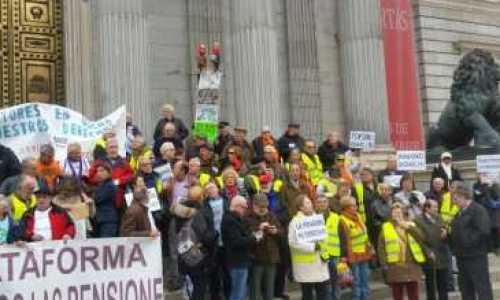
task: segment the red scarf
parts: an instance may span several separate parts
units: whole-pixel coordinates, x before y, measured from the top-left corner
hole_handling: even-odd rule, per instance
[[[231,185],[233,186],[226,186],[227,195],[230,202],[235,196],[239,195],[239,191],[237,186],[235,185]]]

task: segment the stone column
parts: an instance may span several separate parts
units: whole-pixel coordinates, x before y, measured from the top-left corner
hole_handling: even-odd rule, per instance
[[[339,37],[341,49],[341,61],[343,80],[345,116],[348,130],[359,130],[376,131],[378,144],[389,144],[389,126],[385,68],[384,59],[383,42],[381,33],[379,1],[369,0],[338,0],[338,16],[340,27]]]
[[[89,118],[93,118],[96,116],[95,101],[93,89],[92,50],[92,31],[91,22],[92,20],[90,2],[83,0],[63,0],[64,16],[64,36],[65,70],[66,104],[71,108],[81,112]]]
[[[148,51],[146,17],[143,8],[143,1],[135,0],[95,0],[95,26],[98,67],[98,93],[99,99],[102,103],[102,114],[108,113],[125,104],[144,133],[150,134],[153,130],[154,122],[152,118],[158,116],[158,107],[152,107],[149,102],[148,79],[147,69],[148,65]]]
[[[232,71],[234,82],[234,93],[237,122],[249,129],[249,136],[254,136],[259,133],[263,125],[269,125],[275,135],[281,134],[284,116],[288,108],[281,105],[282,90],[280,86],[279,62],[278,58],[280,45],[278,43],[276,29],[273,16],[272,1],[266,0],[235,0],[230,3],[231,7],[232,29]]]

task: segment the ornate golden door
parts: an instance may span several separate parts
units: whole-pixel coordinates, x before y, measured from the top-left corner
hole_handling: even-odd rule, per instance
[[[0,81],[2,89],[0,95],[0,106],[9,106],[29,102],[64,103],[63,44],[62,38],[63,15],[62,0],[0,0],[0,50],[1,57],[0,61],[1,67]]]

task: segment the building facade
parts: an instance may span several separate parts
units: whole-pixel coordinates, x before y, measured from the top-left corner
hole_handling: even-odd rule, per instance
[[[265,125],[269,126],[279,135],[290,121],[302,123],[304,135],[321,140],[330,129],[346,133],[353,129],[376,131],[378,144],[390,144],[385,60],[384,49],[379,0],[89,0],[0,0],[2,9],[12,13],[12,3],[30,7],[25,10],[30,14],[36,6],[47,7],[49,13],[60,6],[64,74],[56,78],[57,87],[64,86],[64,96],[57,100],[95,119],[124,104],[145,133],[150,133],[159,115],[159,107],[165,103],[173,103],[179,116],[191,122],[196,101],[197,68],[195,54],[196,44],[220,41],[222,49],[223,86],[221,90],[221,117],[232,124],[246,126],[253,136]],[[473,48],[485,48],[500,58],[500,0],[412,0],[413,10],[415,49],[418,68],[420,110],[416,113],[421,114],[424,130],[435,124],[449,98],[453,72],[462,55]],[[15,102],[31,101],[29,97],[21,95]],[[10,80],[4,74],[2,84]],[[10,63],[4,59],[3,65]]]

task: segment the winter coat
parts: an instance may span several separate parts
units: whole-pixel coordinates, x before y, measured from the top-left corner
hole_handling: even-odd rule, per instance
[[[342,142],[338,142],[335,148],[327,141],[329,140],[325,140],[320,146],[318,149],[318,155],[325,171],[332,169],[335,162],[337,156],[341,154],[343,154],[349,150],[349,148],[344,144]]]
[[[0,184],[7,178],[21,173],[21,166],[19,161],[17,157],[11,149],[3,145],[0,145]]]
[[[432,220],[424,214],[422,214],[413,220],[417,226],[422,233],[422,242],[420,245],[425,248],[427,253],[432,252],[435,257],[435,261],[429,261],[429,264],[433,265],[436,269],[447,269],[450,261],[449,251],[447,241],[441,238],[442,228],[444,228],[444,225],[438,216]]]
[[[296,282],[303,283],[315,283],[324,282],[330,279],[327,263],[322,260],[320,256],[320,251],[316,250],[315,243],[305,242],[300,242],[297,235],[297,227],[300,221],[305,215],[299,211],[293,218],[289,224],[288,237],[290,250],[292,251],[292,261],[293,275]],[[293,260],[293,250],[304,252],[310,254],[315,253],[316,259],[311,263],[300,263]]]
[[[229,268],[245,267],[249,267],[251,262],[251,253],[257,242],[249,227],[244,222],[242,218],[234,212],[230,211],[224,214],[221,227],[223,243],[226,251],[226,262]]]
[[[148,208],[138,201],[134,199],[131,204],[127,209],[121,221],[120,236],[125,237],[145,237],[149,236],[152,228],[148,214]]]
[[[252,142],[252,146],[254,151],[254,161],[260,161],[263,159],[264,153],[264,146],[263,141],[261,136],[257,136]],[[277,142],[276,142],[273,137],[273,141],[272,145],[276,150],[277,148]]]
[[[132,181],[134,177],[134,173],[128,162],[123,158],[119,157],[119,158],[113,161],[108,159],[102,160],[112,166],[112,170],[111,177],[113,181],[118,182],[115,199],[116,205],[119,209],[125,205],[125,201],[124,196],[127,185]],[[98,183],[97,176],[97,168],[103,161],[94,161],[89,171],[89,179],[91,183],[96,184]]]
[[[262,240],[257,241],[256,245],[252,252],[252,258],[255,263],[269,265],[280,263],[279,240],[283,233],[283,229],[280,224],[277,218],[270,212],[263,216],[259,216],[253,212],[244,220],[252,232],[257,232],[261,223],[268,222],[271,226],[275,226],[278,230],[278,234],[272,235],[264,231]]]
[[[490,219],[492,228],[500,228],[500,187],[497,183],[490,186],[487,184],[483,184],[476,182],[473,186],[473,199],[478,203],[485,207],[488,212]]]
[[[116,197],[117,189],[112,180],[108,179],[100,184],[95,190],[94,199],[96,210],[95,218],[97,223],[119,223],[119,212],[116,206],[116,202],[115,201]]]
[[[282,189],[281,189],[279,197],[281,200],[286,205],[287,209],[287,214],[289,218],[287,224],[293,216],[295,216],[298,210],[297,205],[295,201],[298,195],[309,195],[310,190],[306,184],[300,181],[298,188],[293,185],[290,181],[286,181],[283,185]]]
[[[58,206],[53,205],[50,209],[49,216],[51,226],[52,236],[52,240],[59,240],[63,239],[63,236],[67,235],[74,239],[75,233],[75,228],[74,224],[72,220],[66,211]],[[22,222],[25,229],[25,237],[27,241],[32,241],[33,235],[36,233],[34,232],[35,226],[35,209],[33,209],[28,212],[24,215]]]
[[[153,136],[155,141],[160,139],[162,135],[163,127],[164,129],[165,124],[169,122],[174,123],[176,130],[176,134],[179,138],[181,142],[189,135],[189,131],[181,119],[174,117],[173,118],[169,120],[170,119],[163,118],[159,120],[155,128],[154,132],[154,136]]]
[[[11,244],[15,242],[16,241],[23,240],[24,236],[24,226],[23,222],[16,223],[11,217],[7,215],[6,218],[8,218],[9,225],[7,235],[6,242],[7,244]]]
[[[388,283],[419,282],[423,275],[422,271],[421,266],[417,263],[415,261],[408,245],[408,241],[406,237],[403,237],[406,246],[405,247],[406,251],[405,252],[404,262],[395,263],[389,264],[387,262],[387,254],[385,248],[385,241],[383,232],[381,231],[379,236],[378,243],[378,252],[379,261],[381,265],[383,270],[385,270],[385,278]],[[415,236],[419,235],[418,229],[414,228],[409,228],[408,231],[416,240]],[[396,229],[398,235],[400,234]],[[421,251],[424,251],[423,247]]]
[[[472,201],[468,207],[457,214],[451,224],[450,240],[452,249],[456,257],[475,257],[487,254],[489,242],[490,230],[490,222],[488,214],[485,208],[479,204]]]
[[[291,136],[286,133],[278,140],[278,150],[280,154],[284,161],[288,161],[289,153],[290,155],[291,150],[295,149],[299,149],[302,150],[304,145],[305,141],[300,135]]]
[[[448,176],[444,170],[441,164],[437,165],[439,166],[434,167],[431,177],[431,184],[433,179],[438,177],[444,179],[445,181],[445,185],[448,186],[452,181],[457,180],[462,181],[462,178],[460,173],[456,168],[452,166],[451,168],[451,172],[452,178],[448,178]]]

